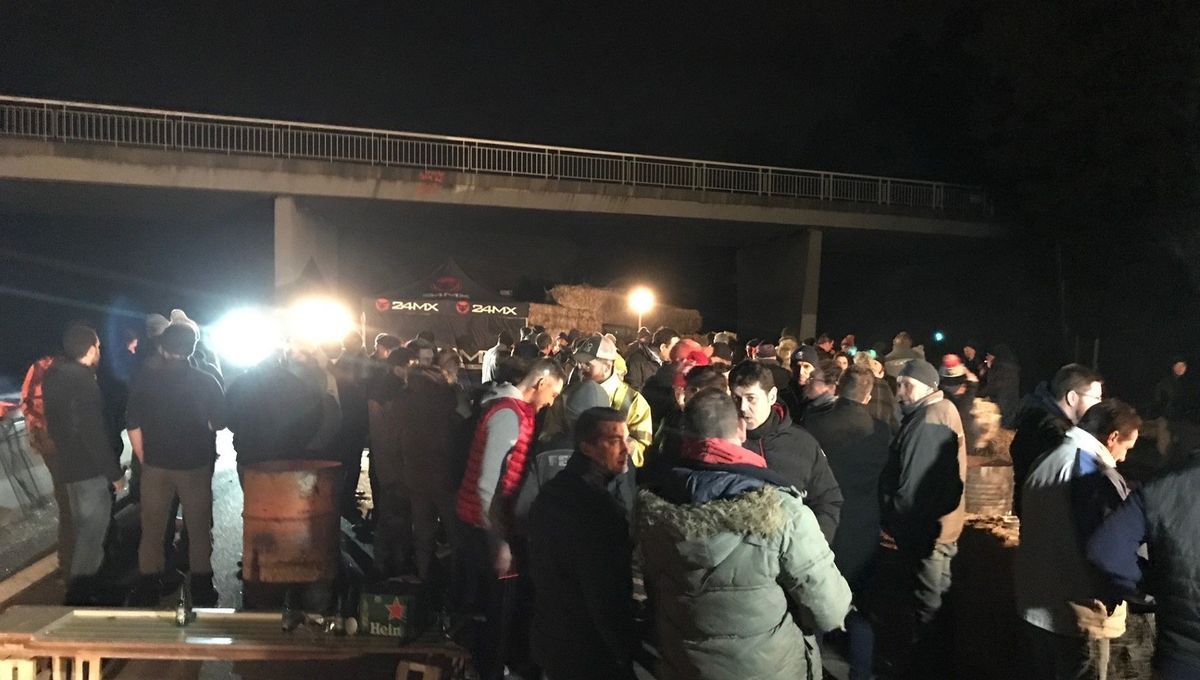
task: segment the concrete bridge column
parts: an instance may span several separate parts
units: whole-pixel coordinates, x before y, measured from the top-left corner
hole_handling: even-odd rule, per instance
[[[304,209],[302,203],[292,196],[282,195],[274,198],[274,227],[275,287],[277,291],[323,284],[331,288],[336,287],[338,282],[338,241],[336,228]]]
[[[740,336],[745,340],[755,337],[775,341],[784,326],[798,329],[800,339],[816,335],[822,240],[822,230],[809,228],[801,232],[784,234],[768,242],[744,246],[737,252],[738,328]]]

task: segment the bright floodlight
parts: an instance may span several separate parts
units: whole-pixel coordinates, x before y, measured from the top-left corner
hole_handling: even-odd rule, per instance
[[[630,309],[639,316],[639,328],[641,325],[641,317],[645,314],[652,310],[656,302],[654,293],[649,288],[643,287],[639,287],[632,290],[629,295],[629,301]]]
[[[649,288],[643,287],[639,287],[632,290],[629,295],[629,304],[632,311],[637,314],[638,320],[637,324],[639,329],[642,327],[643,315],[652,310],[655,304],[655,295]]]
[[[339,342],[351,331],[355,328],[353,317],[350,311],[343,305],[334,300],[326,298],[309,298],[295,302],[288,311],[288,327],[289,339],[318,345]]]
[[[211,331],[213,343],[218,353],[228,362],[237,366],[252,366],[262,361],[281,345],[282,338],[276,323],[270,313],[256,308],[240,308],[229,312],[215,324]]]

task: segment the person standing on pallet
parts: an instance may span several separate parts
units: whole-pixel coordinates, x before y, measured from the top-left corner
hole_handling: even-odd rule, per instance
[[[138,553],[139,581],[130,599],[135,606],[156,606],[160,598],[165,557],[161,538],[174,519],[171,510],[175,496],[179,498],[189,530],[188,550],[191,594],[197,606],[216,606],[218,595],[214,587],[211,563],[212,545],[212,479],[216,455],[215,432],[223,428],[223,391],[213,376],[188,364],[198,339],[194,328],[184,324],[172,324],[163,332],[159,342],[159,356],[150,358],[131,386],[127,416],[129,436],[134,454],[142,464],[141,515],[142,530]]]
[[[64,357],[54,362],[47,371],[43,385],[47,430],[57,452],[59,471],[58,479],[65,487],[74,524],[74,543],[70,565],[61,565],[67,572],[68,587],[64,603],[70,606],[84,606],[97,603],[99,598],[97,575],[104,560],[104,542],[110,521],[114,492],[120,493],[125,487],[125,477],[110,449],[103,413],[103,400],[96,381],[95,370],[100,358],[100,341],[94,329],[83,324],[74,324],[66,330],[63,340]]]

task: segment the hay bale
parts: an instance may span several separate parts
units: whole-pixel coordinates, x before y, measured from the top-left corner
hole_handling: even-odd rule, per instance
[[[555,305],[531,303],[530,307],[529,324],[544,326],[549,334],[556,335],[560,332],[568,332],[572,329],[577,329],[587,334],[599,333],[602,327],[602,323],[594,311],[589,309],[576,309]]]
[[[1014,481],[1012,465],[995,458],[987,458],[969,455],[965,490],[966,512],[983,515],[1002,516],[1011,514]]]
[[[591,311],[601,324],[615,324],[636,327],[638,318],[628,307],[627,291],[580,285],[557,285],[549,291],[554,300],[564,308]],[[684,334],[697,332],[702,324],[702,318],[697,310],[680,308],[660,303],[642,322],[654,326],[667,325]]]

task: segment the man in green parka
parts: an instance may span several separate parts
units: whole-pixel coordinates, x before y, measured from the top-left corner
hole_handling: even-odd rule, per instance
[[[660,679],[731,679],[774,678],[819,679],[823,675],[814,635],[840,628],[851,606],[851,593],[814,516],[794,489],[767,468],[762,457],[739,446],[744,430],[731,397],[713,388],[694,396],[685,413],[685,438],[682,460],[657,488],[640,494],[639,537],[644,557],[647,583],[653,590],[662,660]]]

